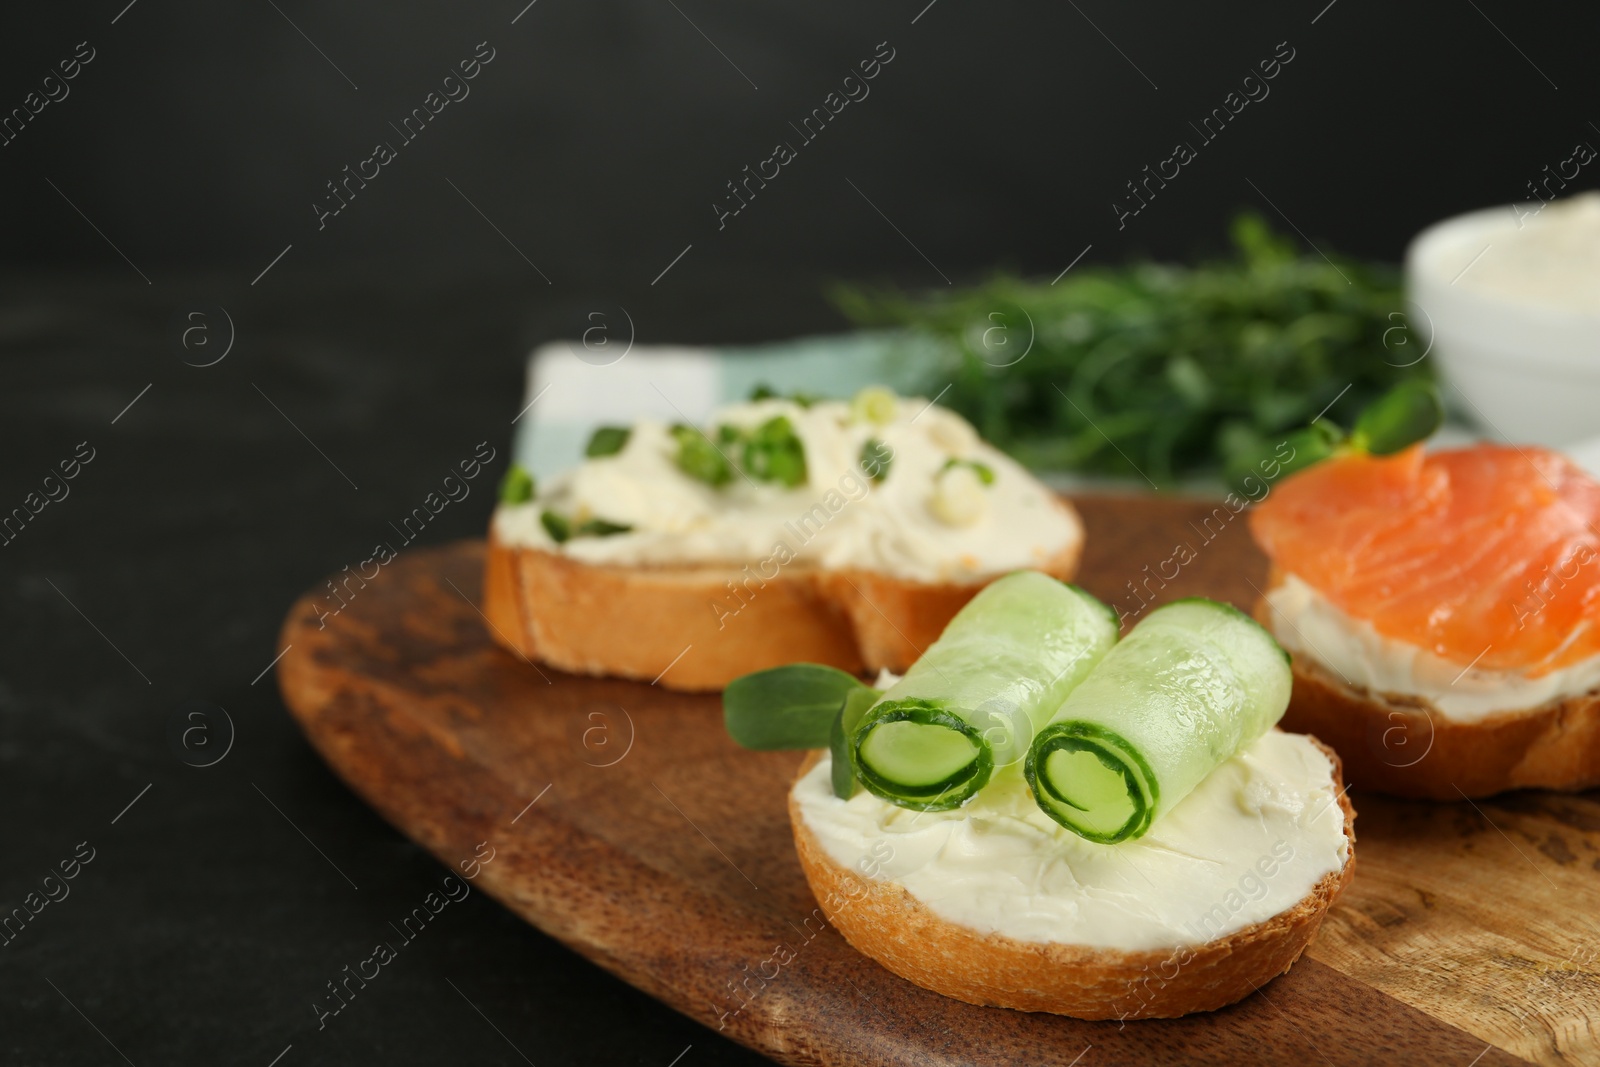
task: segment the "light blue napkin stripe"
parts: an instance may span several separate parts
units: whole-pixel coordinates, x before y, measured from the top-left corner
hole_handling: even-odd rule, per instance
[[[555,379],[561,380],[560,392],[553,387],[517,421],[513,447],[515,461],[542,478],[576,466],[595,427],[606,424],[626,425],[643,416],[700,421],[709,413],[686,400],[660,395],[668,390],[635,391],[625,394],[609,389],[621,375],[650,378],[652,359],[669,352],[679,361],[703,362],[701,373],[707,378],[713,406],[745,400],[757,385],[766,385],[781,393],[801,391],[846,399],[868,384],[885,384],[905,394],[923,387],[939,357],[933,341],[916,341],[898,334],[881,332],[810,337],[769,344],[695,349],[660,349],[636,345],[614,365],[593,371],[561,362],[580,360],[578,343],[551,343],[529,355],[525,406]],[[576,370],[584,396],[573,396],[570,378]]]

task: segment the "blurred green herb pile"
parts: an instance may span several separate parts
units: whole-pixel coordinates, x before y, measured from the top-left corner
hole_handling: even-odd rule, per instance
[[[953,382],[941,402],[971,418],[981,434],[1032,467],[1146,478],[1165,488],[1185,477],[1216,475],[1267,452],[1288,431],[1304,426],[1337,398],[1339,411],[1356,411],[1405,377],[1430,377],[1422,339],[1406,328],[1398,274],[1393,268],[1301,252],[1254,214],[1244,214],[1230,227],[1236,258],[1192,267],[1143,264],[1117,268],[1082,268],[1051,284],[1002,276],[975,288],[914,298],[894,291],[842,288],[833,294],[841,309],[861,326],[909,328],[942,341],[951,355],[945,365],[931,368],[923,383],[929,397]]]

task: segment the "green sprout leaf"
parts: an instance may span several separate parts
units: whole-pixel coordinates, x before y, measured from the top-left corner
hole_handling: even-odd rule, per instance
[[[1264,489],[1280,479],[1333,455],[1344,444],[1344,435],[1341,429],[1324,418],[1307,427],[1278,435],[1276,439],[1262,438],[1251,447],[1240,452],[1231,460],[1225,478],[1231,486],[1254,501],[1264,496]]]
[[[828,747],[837,714],[847,693],[864,686],[855,676],[825,665],[798,663],[747,674],[730,682],[722,694],[726,730],[735,742],[748,749],[804,749]]]
[[[854,736],[866,712],[884,694],[875,688],[859,686],[846,693],[832,726],[829,745],[831,753],[831,777],[835,796],[847,800],[853,796],[858,786],[848,740]]]
[[[1379,456],[1392,454],[1430,436],[1438,429],[1443,417],[1442,407],[1437,390],[1431,383],[1413,380],[1402,382],[1370,404],[1357,419],[1350,438],[1351,447]]]

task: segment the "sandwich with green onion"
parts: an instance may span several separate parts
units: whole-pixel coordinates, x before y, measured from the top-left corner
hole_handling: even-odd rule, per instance
[[[596,430],[578,467],[545,477],[515,466],[505,478],[489,537],[483,610],[496,640],[524,656],[571,672],[631,677],[685,690],[718,689],[744,673],[799,660],[821,663],[850,673],[907,668],[965,602],[992,579],[1022,567],[1070,578],[1080,557],[1084,530],[1074,509],[1007,456],[981,440],[964,418],[934,404],[873,386],[844,401],[758,391],[748,402],[723,407],[700,425],[646,420]]]

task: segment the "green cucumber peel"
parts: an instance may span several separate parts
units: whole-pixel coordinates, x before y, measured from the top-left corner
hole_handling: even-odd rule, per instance
[[[1292,663],[1290,652],[1280,644],[1273,632],[1251,615],[1234,605],[1226,602],[1198,596],[1175,599],[1162,606],[1170,606],[1182,604],[1197,604],[1206,606],[1210,610],[1219,611],[1242,623],[1254,628],[1257,633],[1274,647],[1286,666]]]
[[[724,723],[729,736],[744,748],[760,750],[831,748],[832,729],[847,695],[858,689],[869,689],[856,677],[833,667],[802,662],[747,674],[730,682],[723,692]]]
[[[1084,838],[1101,844],[1139,837],[1149,828],[1159,796],[1159,785],[1147,762],[1127,741],[1111,731],[1090,724],[1069,722],[1048,726],[1037,738],[1026,760],[1024,774],[1042,810]],[[1055,771],[1057,761],[1067,764]]]
[[[945,810],[962,805],[988,782],[994,772],[1022,761],[1038,728],[1117,640],[1116,614],[1085,592],[1036,571],[1018,571],[991,583],[958,612],[941,635],[865,715],[847,739],[854,772],[865,789],[897,805],[922,810]]]
[[[1268,731],[1284,714],[1293,680],[1286,652],[1258,622],[1232,606],[1198,597],[1172,602],[1150,613],[1088,673],[1034,738],[1023,771],[1041,809],[1054,820],[1088,840],[1109,844],[1138,838],[1222,764]]]
[[[993,749],[980,732],[966,720],[933,701],[912,698],[895,701],[884,700],[870,707],[849,746],[855,775],[869,791],[902,807],[926,811],[949,810],[960,806],[988,782],[994,770]]]

